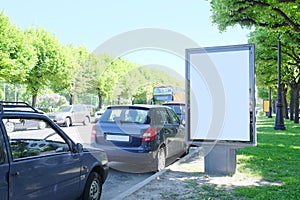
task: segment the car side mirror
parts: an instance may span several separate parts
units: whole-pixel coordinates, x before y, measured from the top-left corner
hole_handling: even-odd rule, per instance
[[[185,125],[185,119],[181,119],[180,122],[182,125]]]
[[[74,146],[73,151],[75,153],[79,153],[83,151],[83,145],[80,143],[78,143]]]

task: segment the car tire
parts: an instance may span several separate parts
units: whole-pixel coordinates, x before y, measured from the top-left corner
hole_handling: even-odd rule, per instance
[[[66,118],[65,126],[68,127],[71,125],[71,122],[70,118]]]
[[[38,129],[41,129],[42,130],[46,128],[46,123],[42,121],[40,121],[38,125]]]
[[[15,126],[13,122],[9,122],[9,121],[5,123],[5,127],[7,132],[10,133],[14,131],[15,130]]]
[[[190,150],[189,145],[185,145],[183,153],[181,156],[182,157],[186,156],[187,155],[188,155]]]
[[[89,176],[86,183],[84,190],[83,197],[82,199],[85,200],[99,200],[101,196],[102,190],[102,182],[101,178],[98,173],[94,172],[92,172]]]
[[[83,125],[87,125],[91,122],[90,121],[89,117],[85,117],[85,120],[83,121]]]
[[[165,148],[162,147],[161,149],[160,147],[157,153],[157,161],[156,159],[157,163],[157,171],[160,171],[164,169],[166,165],[166,159]]]

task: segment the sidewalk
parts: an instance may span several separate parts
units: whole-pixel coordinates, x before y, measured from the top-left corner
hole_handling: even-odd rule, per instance
[[[233,176],[226,176],[212,177],[204,174],[204,160],[201,154],[201,148],[198,148],[169,167],[157,173],[140,183],[134,186],[125,192],[115,197],[114,200],[154,200],[195,199],[236,199],[232,194],[232,190],[236,187],[245,186],[274,185],[273,184],[241,173],[237,171]]]

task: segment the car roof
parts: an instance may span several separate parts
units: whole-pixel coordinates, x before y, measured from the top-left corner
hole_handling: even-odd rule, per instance
[[[41,111],[35,108],[34,108],[25,102],[18,102],[4,101],[0,101],[0,113],[3,115],[9,113],[22,114],[26,113],[31,114],[43,114],[45,113]]]
[[[168,102],[162,104],[164,105],[184,105],[186,104],[182,102],[178,102],[172,101],[174,102]]]
[[[134,105],[128,104],[130,105],[111,105],[107,107],[108,109],[111,108],[132,108],[130,109],[134,108],[138,108],[137,109],[141,108],[145,109],[146,107],[146,109],[159,108],[165,108],[165,106],[161,105],[144,104],[132,104]]]

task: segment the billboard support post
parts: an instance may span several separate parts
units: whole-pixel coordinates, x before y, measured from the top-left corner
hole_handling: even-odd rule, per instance
[[[234,174],[236,171],[236,148],[229,146],[215,145],[215,146],[211,148],[207,148],[208,153],[205,153],[204,162],[204,171],[206,174],[213,175],[223,175],[225,176]]]

